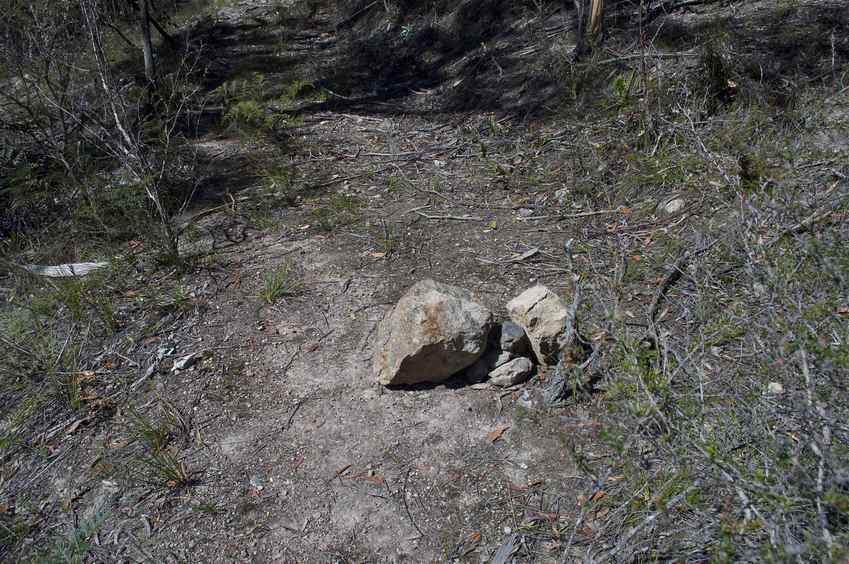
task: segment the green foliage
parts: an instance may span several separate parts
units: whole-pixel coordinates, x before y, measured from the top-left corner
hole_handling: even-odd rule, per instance
[[[385,257],[389,257],[397,250],[399,243],[399,236],[396,228],[388,224],[384,221],[381,221],[380,225],[374,225],[372,229],[374,239],[377,241],[377,251],[381,253]]]
[[[243,205],[253,225],[262,228],[270,227],[274,225],[275,210],[296,205],[300,201],[303,185],[290,167],[277,163],[276,158],[272,165],[263,166],[259,175],[262,183],[248,202]]]
[[[72,219],[81,232],[94,236],[105,236],[111,240],[125,241],[157,229],[155,216],[145,192],[143,184],[120,179],[116,179],[112,184],[95,184],[88,197],[83,200],[80,205],[72,210]]]
[[[259,102],[255,100],[240,100],[230,105],[224,116],[224,122],[232,129],[242,134],[253,135],[271,130],[277,121],[276,116],[270,112]]]
[[[188,486],[193,483],[193,477],[188,468],[172,450],[166,448],[158,451],[154,451],[142,454],[133,462],[138,465],[134,472],[136,479],[142,483],[172,490]]]
[[[193,484],[193,474],[189,470],[185,463],[181,461],[173,443],[175,439],[182,438],[182,442],[186,443],[191,439],[192,423],[185,413],[168,401],[161,401],[159,408],[160,413],[158,419],[148,416],[135,409],[128,409],[128,433],[138,447],[138,453],[126,463],[126,471],[131,483],[145,484],[172,490]]]
[[[193,300],[189,291],[185,286],[178,284],[173,289],[171,293],[170,301],[166,304],[168,308],[181,312],[187,311],[191,309],[193,305]]]
[[[13,516],[10,518],[0,519],[0,553],[5,552],[9,552],[25,538],[32,528],[32,524],[25,519],[17,516]]]
[[[360,216],[360,202],[356,197],[342,194],[334,194],[331,198],[328,206],[315,208],[310,212],[314,219],[318,222],[318,226],[324,231],[331,232],[340,226],[349,224],[357,220]]]
[[[75,373],[64,375],[61,379],[61,396],[70,408],[76,411],[83,406],[81,374]]]
[[[87,555],[91,548],[91,539],[103,525],[106,519],[106,514],[100,513],[82,521],[79,525],[66,535],[58,537],[51,541],[51,547],[39,554],[32,560],[32,564],[82,564],[88,561]]]
[[[745,153],[740,156],[739,160],[741,188],[748,193],[759,189],[763,180],[766,175],[766,165],[760,156],[756,154]]]
[[[299,196],[299,192],[301,187],[290,168],[284,165],[275,165],[265,169],[263,177],[265,187],[267,191],[266,195],[272,198],[272,201],[276,200],[287,205],[293,205],[297,203]]]
[[[38,316],[46,318],[63,317],[69,321],[79,323],[91,319],[99,320],[103,329],[109,333],[115,332],[119,324],[115,312],[108,280],[112,273],[108,270],[104,272],[95,272],[82,277],[71,277],[58,279],[41,288],[36,289],[33,293],[29,308]]]
[[[165,418],[155,421],[132,408],[127,411],[130,434],[143,445],[145,451],[154,454],[164,450],[170,442],[171,430],[170,422]]]
[[[298,118],[291,110],[296,100],[312,90],[312,83],[304,80],[295,80],[285,85],[281,94],[275,98],[265,76],[259,73],[253,73],[249,77],[228,82],[219,87],[217,91],[223,99],[225,110],[223,118],[225,125],[233,131],[250,139],[256,139],[274,132],[278,126],[293,122]],[[322,95],[316,92],[311,98],[316,101],[322,99]]]
[[[263,277],[259,295],[262,300],[271,305],[285,297],[298,295],[302,292],[303,287],[292,266],[288,263],[284,263],[273,270],[264,274]]]

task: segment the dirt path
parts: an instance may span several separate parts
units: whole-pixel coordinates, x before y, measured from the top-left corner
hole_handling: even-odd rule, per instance
[[[344,153],[325,176],[352,177],[321,190],[312,202],[289,211],[281,226],[233,250],[234,261],[222,266],[227,275],[217,285],[227,287],[208,301],[209,311],[195,326],[197,349],[213,351],[200,367],[163,383],[160,393],[194,402],[199,421],[211,421],[187,463],[204,471],[200,484],[186,494],[192,499],[175,512],[187,512],[201,500],[214,501],[223,513],[191,521],[203,559],[280,562],[321,560],[442,561],[469,551],[468,558],[487,560],[513,530],[565,526],[575,509],[574,468],[565,448],[567,429],[556,415],[528,408],[528,395],[521,390],[474,389],[461,382],[415,390],[384,390],[376,384],[371,369],[375,327],[388,307],[412,282],[429,277],[470,288],[503,317],[503,304],[525,286],[540,280],[557,288],[566,283],[560,249],[564,236],[555,224],[529,230],[510,189],[468,183],[485,164],[474,156],[440,161],[446,141],[461,155],[468,149],[440,131],[451,130],[451,123],[326,113],[305,134],[304,145]],[[256,312],[261,275],[283,264],[288,265],[303,285],[303,293]],[[325,230],[316,226],[316,208],[351,216],[348,223]],[[356,210],[335,210],[338,197],[356,202]],[[557,559],[559,555],[535,545],[530,550]],[[506,426],[508,430],[495,442],[491,433]],[[533,257],[517,261],[528,249],[539,249]],[[178,525],[161,535],[183,535]],[[427,219],[431,217],[468,217],[472,219]]]
[[[427,277],[469,288],[502,319],[506,302],[529,285],[542,282],[559,291],[569,283],[562,244],[571,237],[587,241],[628,219],[612,210],[585,210],[573,196],[574,175],[557,155],[575,128],[523,121],[521,112],[458,111],[451,101],[457,80],[434,83],[432,75],[425,83],[375,91],[365,80],[350,91],[301,108],[302,122],[289,129],[283,167],[291,172],[300,190],[294,206],[268,205],[262,229],[247,209],[269,197],[252,168],[257,144],[212,133],[197,143],[213,165],[199,195],[201,217],[183,249],[198,267],[190,273],[146,271],[136,279],[161,293],[176,292],[172,305],[145,318],[144,338],[129,334],[101,356],[131,367],[128,407],[86,435],[70,433],[63,465],[37,475],[58,499],[70,498],[76,521],[103,517],[91,553],[104,561],[207,562],[395,562],[490,561],[499,549],[524,561],[561,561],[560,536],[592,533],[573,530],[580,494],[593,491],[593,484],[576,472],[567,444],[578,433],[592,432],[592,420],[583,414],[538,409],[539,376],[518,389],[503,390],[456,381],[433,387],[388,391],[377,385],[371,367],[376,326],[387,309],[412,284]],[[197,33],[207,48],[207,88],[260,72],[273,92],[301,78],[325,83],[320,73],[341,64],[329,12],[282,26],[272,24],[273,4],[241,3],[198,25]],[[261,299],[266,276],[283,269],[296,292],[268,303]],[[484,72],[510,73],[509,52],[528,51],[519,40],[497,51],[503,61]],[[150,448],[151,428],[163,424],[171,446]],[[476,56],[459,53],[453,66],[461,68]]]
[[[411,390],[385,390],[376,384],[371,368],[375,327],[390,304],[413,282],[430,277],[469,288],[502,317],[505,302],[529,284],[540,281],[558,289],[567,283],[561,248],[566,236],[556,221],[525,218],[561,211],[550,195],[556,176],[541,177],[536,187],[514,182],[514,172],[548,166],[509,117],[475,113],[439,113],[416,117],[429,93],[412,94],[364,109],[308,111],[292,142],[291,163],[308,188],[300,205],[280,212],[278,224],[262,233],[248,229],[248,239],[216,257],[215,276],[195,283],[206,309],[192,320],[191,338],[174,331],[175,356],[203,351],[204,359],[190,369],[154,378],[153,395],[190,407],[197,428],[183,462],[198,474],[197,484],[177,494],[162,492],[134,507],[135,515],[155,508],[151,531],[138,550],[188,561],[304,562],[309,561],[488,561],[513,532],[542,530],[541,541],[520,548],[529,559],[557,561],[560,555],[550,532],[566,528],[575,512],[575,486],[581,485],[565,446],[568,432],[558,415],[533,409],[526,390],[474,389],[462,382]],[[286,264],[303,291],[269,306],[258,300],[262,275]],[[260,62],[261,26],[238,34],[238,51]],[[333,35],[317,29],[302,33],[332,44]],[[244,25],[244,14],[225,14],[225,25]],[[216,215],[205,220],[210,233],[222,224]],[[218,56],[222,74],[230,63]]]

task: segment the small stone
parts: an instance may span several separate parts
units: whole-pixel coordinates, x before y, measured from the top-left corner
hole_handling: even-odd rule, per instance
[[[464,289],[431,280],[423,280],[411,287],[381,322],[378,329],[378,344],[373,363],[377,380],[384,385],[408,385],[426,382],[437,383],[444,381],[475,363],[485,351],[493,323],[492,313],[474,300],[471,293]]]
[[[567,188],[563,188],[555,191],[554,195],[555,199],[560,206],[564,206],[568,203],[569,195],[569,191]]]
[[[252,475],[249,479],[249,483],[251,487],[258,491],[262,491],[264,489],[264,485],[261,477],[257,475]]]
[[[508,350],[503,350],[502,345],[503,339],[503,325],[491,333],[486,352],[471,366],[467,369],[464,376],[467,381],[473,383],[480,383],[487,379],[490,372],[496,368],[510,361],[516,356]],[[511,323],[509,324],[518,328],[524,337],[524,331],[519,327]],[[514,330],[508,328],[508,331],[515,332]],[[508,343],[513,341],[508,338]]]
[[[524,357],[519,357],[497,368],[490,373],[490,382],[496,386],[505,387],[516,385],[525,382],[529,378],[533,368],[533,363],[528,359]]]
[[[530,343],[524,329],[518,324],[509,321],[502,324],[500,328],[500,332],[499,345],[501,350],[520,355],[524,354],[530,351]]]
[[[192,353],[175,361],[172,367],[172,372],[188,369],[196,363],[200,356],[198,353]]]
[[[545,286],[539,285],[527,290],[509,302],[506,306],[511,319],[515,323],[524,328],[537,359],[541,364],[552,366],[557,364],[559,352],[558,338],[565,330],[569,314],[568,308],[562,299]]]
[[[677,197],[669,200],[662,206],[662,211],[667,215],[673,215],[682,211],[686,204],[685,199]]]
[[[534,215],[534,210],[527,208],[520,208],[517,213],[521,217],[525,218],[530,217]]]
[[[778,382],[770,382],[767,387],[767,393],[771,395],[780,395],[784,393],[784,388],[782,384]]]
[[[494,363],[494,367],[498,367],[508,362],[513,359],[513,355],[507,351],[501,351],[496,358]]]

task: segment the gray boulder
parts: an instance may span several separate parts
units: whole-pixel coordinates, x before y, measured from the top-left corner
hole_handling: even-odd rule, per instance
[[[539,285],[527,290],[509,302],[506,307],[512,321],[524,328],[534,353],[540,364],[552,366],[557,364],[560,347],[558,343],[558,338],[565,330],[569,314],[567,306],[562,299],[545,286]]]
[[[475,363],[485,351],[493,321],[492,312],[474,300],[471,293],[464,289],[430,280],[424,280],[417,283],[406,292],[380,324],[378,331],[378,346],[373,361],[373,367],[378,381],[384,385],[408,385],[420,383],[439,383]]]
[[[533,364],[528,358],[520,357],[498,367],[490,373],[490,382],[496,386],[507,387],[525,382],[530,376],[533,369]]]

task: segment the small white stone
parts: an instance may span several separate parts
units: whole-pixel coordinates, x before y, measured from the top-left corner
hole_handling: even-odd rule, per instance
[[[668,215],[672,215],[681,212],[684,208],[686,204],[685,200],[679,197],[675,197],[667,201],[662,207],[662,212]]]
[[[567,204],[569,196],[569,191],[566,187],[558,190],[554,194],[555,198],[557,202],[560,206],[564,206]]]
[[[767,387],[768,394],[773,395],[780,395],[784,393],[784,388],[782,384],[778,382],[770,382]]]

